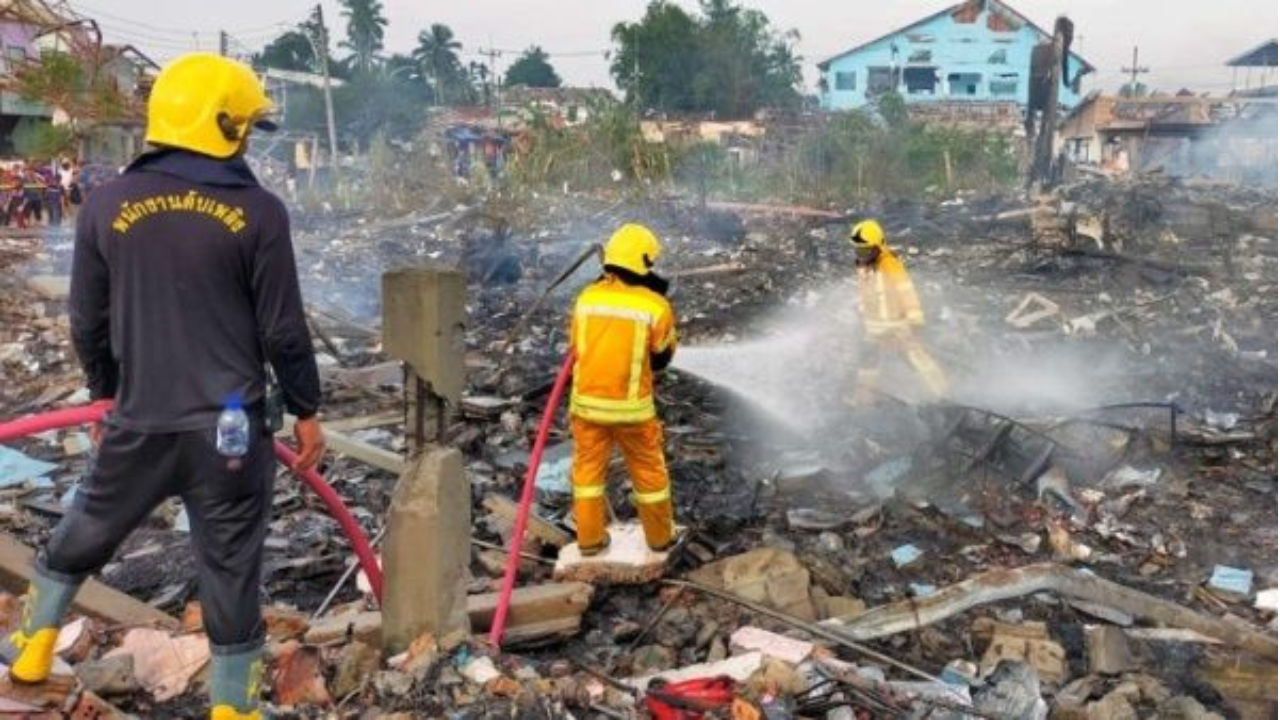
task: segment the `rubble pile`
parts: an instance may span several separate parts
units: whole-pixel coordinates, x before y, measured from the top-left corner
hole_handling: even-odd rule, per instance
[[[285,714],[352,717],[639,716],[828,717],[1271,717],[1276,703],[1276,194],[1141,176],[1126,180],[1086,178],[1041,198],[967,195],[943,202],[803,213],[789,207],[736,212],[627,197],[546,197],[429,209],[392,219],[300,219],[296,244],[326,389],[331,454],[324,472],[372,538],[381,534],[406,447],[404,370],[382,356],[377,327],[380,274],[393,266],[430,263],[464,267],[470,280],[466,395],[446,426],[444,441],[462,451],[472,490],[472,548],[467,610],[474,636],[418,637],[405,652],[385,657],[380,616],[341,536],[317,500],[283,472],[278,479],[265,582],[270,631],[269,700]],[[825,386],[808,402],[813,418],[779,418],[750,395],[678,369],[661,378],[658,390],[683,541],[640,584],[606,569],[586,583],[556,565],[571,536],[568,430],[558,424],[540,470],[511,629],[500,652],[480,639],[490,623],[534,430],[565,345],[566,306],[595,270],[589,262],[541,302],[546,285],[617,223],[642,219],[665,238],[684,347],[733,347],[775,331],[775,308],[815,312],[851,275],[848,218],[878,216],[911,269],[930,317],[926,338],[956,380],[956,395],[941,403],[919,403],[905,391],[852,407]],[[61,653],[76,679],[21,700],[30,709],[90,705],[148,716],[198,714],[206,660],[180,506],[163,509],[126,543],[102,579],[181,621],[159,630],[82,615],[66,625]],[[41,295],[14,275],[65,275],[67,242],[4,239],[0,411],[6,416],[80,400],[61,298]],[[0,477],[0,515],[6,530],[30,546],[43,540],[89,459],[81,432],[31,438],[11,448],[39,466]],[[1063,357],[1092,370],[1067,399],[1011,390],[1017,368],[1036,378],[1060,377]],[[620,522],[634,518],[623,482],[610,482],[610,500]],[[817,356],[795,372],[853,373]],[[15,622],[16,599],[3,595],[0,615]]]

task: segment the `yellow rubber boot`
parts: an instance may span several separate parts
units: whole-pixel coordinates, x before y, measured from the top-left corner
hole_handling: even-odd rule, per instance
[[[223,648],[211,645],[212,654],[209,687],[211,712],[210,720],[259,720],[263,717],[259,707],[259,697],[263,670],[263,651],[261,645],[247,650]]]
[[[15,680],[26,683],[39,683],[47,679],[51,672],[59,632],[58,628],[44,628],[36,631],[31,635],[27,635],[20,631],[14,632],[8,640],[18,651],[18,655],[10,668],[10,676]]]
[[[210,720],[261,720],[262,716],[261,712],[256,710],[246,713],[242,713],[238,711],[232,705],[216,705],[211,709],[210,716]]]
[[[0,642],[0,658],[10,666],[10,677],[17,682],[36,683],[45,681],[51,673],[60,624],[79,586],[79,581],[53,577],[38,565],[24,596],[20,625],[18,629]]]

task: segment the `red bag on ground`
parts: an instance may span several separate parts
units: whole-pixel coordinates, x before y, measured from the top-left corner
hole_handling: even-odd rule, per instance
[[[731,678],[722,676],[711,678],[699,678],[650,688],[646,694],[646,707],[656,720],[700,720],[706,712],[728,707],[734,699],[735,681]]]

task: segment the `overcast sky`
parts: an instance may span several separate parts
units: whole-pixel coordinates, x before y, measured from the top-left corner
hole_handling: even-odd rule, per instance
[[[1277,0],[1219,0],[1215,2],[1169,2],[1165,0],[1014,0],[1011,5],[1041,27],[1051,28],[1055,17],[1064,11],[1076,24],[1077,50],[1099,70],[1086,79],[1086,88],[1113,91],[1125,80],[1121,68],[1130,64],[1133,46],[1139,46],[1139,65],[1151,68],[1142,79],[1155,89],[1227,92],[1234,78],[1224,61],[1277,35]],[[641,17],[647,0],[464,0],[444,3],[421,0],[383,0],[388,27],[387,51],[409,52],[419,31],[437,21],[451,27],[464,46],[464,61],[490,60],[479,53],[482,49],[519,50],[536,43],[554,55],[552,62],[568,84],[613,87],[604,53],[610,48],[610,29],[617,22]],[[167,0],[70,0],[71,7],[100,20],[109,41],[133,43],[161,60],[197,46],[214,50],[219,29],[227,29],[237,45],[255,51],[282,29],[304,19],[316,0]],[[764,11],[777,29],[798,29],[807,91],[812,91],[817,78],[816,62],[954,4],[941,0],[895,0],[884,2],[861,0],[746,0],[743,4]],[[345,32],[337,0],[323,0],[324,9],[336,42]],[[500,73],[515,57],[505,53],[494,60]],[[680,0],[681,5],[694,9],[697,0]]]

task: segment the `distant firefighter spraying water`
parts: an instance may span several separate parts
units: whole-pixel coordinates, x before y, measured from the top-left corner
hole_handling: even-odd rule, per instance
[[[850,238],[856,250],[856,273],[860,309],[865,337],[865,357],[857,373],[858,391],[884,389],[881,384],[882,369],[890,355],[902,356],[915,369],[932,395],[938,398],[946,393],[948,385],[945,373],[920,341],[916,330],[924,325],[923,311],[913,283],[902,261],[886,246],[883,228],[874,220],[864,220],[852,226]]]

